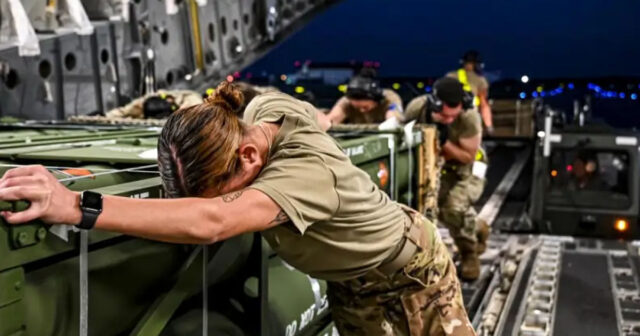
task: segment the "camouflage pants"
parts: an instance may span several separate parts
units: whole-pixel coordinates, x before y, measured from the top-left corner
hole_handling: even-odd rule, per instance
[[[406,335],[410,336],[435,335],[471,336],[475,335],[464,308],[460,286],[454,265],[433,223],[417,214],[415,218],[425,225],[431,234],[428,245],[419,250],[404,268],[391,275],[386,275],[376,269],[358,278],[340,282],[328,282],[328,295],[332,317],[341,336],[364,335],[368,336],[387,335]]]
[[[441,181],[438,200],[439,208],[439,219],[449,230],[452,237],[460,249],[462,243],[472,249],[477,242],[476,233],[476,221],[477,213],[472,205],[481,197],[485,184],[485,180],[469,174],[469,175],[462,178],[455,172],[448,171],[444,171],[441,176]]]

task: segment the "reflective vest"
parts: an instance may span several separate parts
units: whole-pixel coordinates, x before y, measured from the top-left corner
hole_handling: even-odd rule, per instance
[[[468,81],[466,70],[461,68],[457,71],[458,79],[463,85],[463,89],[470,92],[472,91]],[[474,95],[473,105],[475,106],[479,106],[480,104],[480,100],[478,96]]]

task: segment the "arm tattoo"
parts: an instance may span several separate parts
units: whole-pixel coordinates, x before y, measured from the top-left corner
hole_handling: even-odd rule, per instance
[[[290,221],[290,220],[286,213],[282,210],[280,210],[280,211],[276,216],[270,223],[269,221],[269,226],[273,226],[277,225]]]
[[[226,194],[221,196],[222,200],[226,203],[228,203],[232,202],[237,199],[243,194],[244,190],[240,190],[232,193]]]

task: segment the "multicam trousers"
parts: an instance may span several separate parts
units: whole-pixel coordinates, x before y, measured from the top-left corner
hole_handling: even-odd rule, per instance
[[[449,230],[452,237],[458,246],[465,244],[468,246],[475,246],[477,241],[476,234],[476,221],[477,213],[472,205],[481,197],[485,184],[485,180],[470,174],[458,174],[457,172],[449,170],[444,170],[441,175],[439,197],[438,196],[439,210],[439,219]]]
[[[345,281],[328,283],[328,295],[332,317],[341,336],[364,335],[368,336],[385,335],[408,335],[412,336],[433,335],[437,336],[444,335],[460,336],[475,335],[464,308],[460,286],[452,260],[433,223],[415,212],[413,222],[424,226],[430,237],[426,239],[418,251],[407,265],[393,274],[386,275],[376,269],[358,278]]]

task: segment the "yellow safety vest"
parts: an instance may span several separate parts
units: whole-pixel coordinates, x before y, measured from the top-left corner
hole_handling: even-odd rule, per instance
[[[466,70],[461,68],[457,71],[458,79],[463,85],[463,89],[470,92],[472,91],[468,81]],[[480,101],[478,96],[474,96],[473,104],[474,106],[478,106],[480,105]]]

